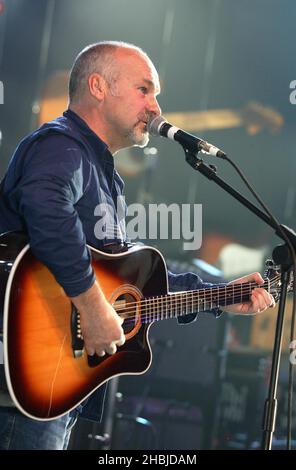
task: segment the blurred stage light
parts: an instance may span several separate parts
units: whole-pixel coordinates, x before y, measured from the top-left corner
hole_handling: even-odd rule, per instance
[[[0,0],[0,15],[3,13],[5,8],[5,4],[3,0]]]

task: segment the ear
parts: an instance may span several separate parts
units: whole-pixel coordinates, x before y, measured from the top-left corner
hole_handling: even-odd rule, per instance
[[[91,95],[101,101],[104,97],[106,89],[106,85],[107,85],[105,80],[100,74],[96,73],[93,73],[89,76],[88,81],[89,91]]]

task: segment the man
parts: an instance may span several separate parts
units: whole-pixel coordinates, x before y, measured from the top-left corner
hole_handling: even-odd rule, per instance
[[[62,117],[46,124],[22,141],[16,150],[1,186],[0,215],[0,231],[21,230],[27,232],[32,250],[36,257],[46,264],[80,313],[82,332],[86,351],[90,355],[114,354],[125,341],[121,320],[105,297],[100,287],[100,279],[95,279],[86,243],[101,249],[113,242],[124,243],[126,238],[123,220],[119,220],[116,204],[117,198],[123,192],[123,182],[114,168],[113,155],[122,148],[133,146],[145,146],[148,141],[147,122],[161,112],[156,96],[160,91],[159,79],[155,68],[148,56],[140,49],[130,44],[114,42],[102,42],[87,47],[77,57],[72,68],[69,83],[69,108]],[[66,449],[69,436],[69,430],[79,412],[94,418],[102,406],[103,394],[101,387],[93,396],[76,411],[51,422],[38,422],[21,415],[15,408],[4,403],[0,410],[0,449]],[[254,289],[250,301],[230,307],[229,311],[246,314],[262,311],[274,304],[274,298],[263,289]],[[95,208],[103,202],[114,208],[113,238],[107,229],[105,239],[96,239],[94,228],[96,223]],[[174,275],[169,273],[170,290],[174,291],[207,287],[195,274]],[[258,272],[233,282],[254,281],[260,285],[263,280]],[[183,323],[194,319],[192,315],[185,318]],[[1,385],[5,396],[5,385]],[[213,313],[218,316],[217,308]]]

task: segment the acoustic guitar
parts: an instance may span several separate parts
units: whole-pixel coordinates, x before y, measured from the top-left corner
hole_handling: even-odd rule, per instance
[[[124,319],[123,327],[127,341],[114,354],[101,357],[89,356],[85,353],[78,312],[46,266],[34,257],[25,234],[10,232],[0,236],[0,277],[1,281],[0,300],[3,311],[4,366],[10,394],[15,404],[22,413],[37,420],[49,420],[59,417],[74,408],[110,378],[124,374],[142,374],[149,368],[152,358],[148,337],[149,327],[153,322],[186,315],[249,300],[252,290],[258,286],[253,282],[231,285],[223,285],[197,290],[174,293],[168,293],[168,277],[164,258],[158,250],[144,246],[135,246],[125,251],[114,254],[105,253],[90,247],[93,268],[105,295],[120,317]],[[280,274],[272,269],[262,286],[276,297],[279,289]]]

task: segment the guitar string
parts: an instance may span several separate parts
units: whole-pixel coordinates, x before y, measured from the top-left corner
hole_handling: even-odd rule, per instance
[[[248,285],[243,284],[237,285],[231,285],[231,288],[228,293],[222,292],[225,287],[219,288],[221,292],[215,292],[209,295],[203,295],[200,299],[200,295],[204,289],[202,289],[195,291],[188,291],[161,296],[149,297],[140,301],[130,302],[127,307],[117,307],[116,311],[120,313],[128,313],[134,311],[134,307],[138,307],[142,304],[143,307],[147,307],[147,304],[152,304],[152,308],[154,308],[153,302],[161,305],[159,306],[164,306],[173,302],[175,304],[190,303],[194,300],[197,300],[201,303],[216,303],[217,300],[222,303],[222,301],[227,300],[234,295],[235,297],[242,296],[249,294],[254,288],[259,287],[264,288],[264,284],[260,285],[260,286],[254,283],[248,283]],[[274,280],[269,282],[267,288],[272,287]],[[188,300],[183,298],[188,296]],[[244,289],[240,287],[244,285]],[[224,286],[229,288],[230,286]]]
[[[174,299],[174,306],[169,305],[171,311],[176,310],[184,304],[186,308],[189,303],[191,307],[197,307],[201,304],[204,308],[204,310],[208,309],[211,306],[206,304],[213,304],[213,301],[210,302],[204,299],[198,299],[198,296],[193,297],[187,301],[180,299],[176,299],[169,298],[164,302],[162,301],[160,306],[159,303],[160,299],[164,300],[164,298],[159,298],[155,297],[139,302],[134,302],[133,305],[138,305],[146,303],[143,307],[149,308],[149,311],[145,311],[140,315],[142,320],[148,319],[151,321],[159,320],[158,316],[163,317],[164,314],[158,313],[160,307],[167,307]],[[250,287],[247,289],[244,288],[243,293],[237,289],[236,295],[233,296],[233,299],[237,299],[238,302],[242,295],[246,295],[251,293],[252,289]],[[129,306],[121,309],[116,309],[117,312],[121,311],[125,311],[125,313],[133,313],[134,309]],[[132,321],[140,316],[136,314],[128,317],[125,321],[127,323]],[[167,309],[165,318],[174,318],[174,316],[171,312],[168,317],[168,311]],[[151,299],[158,303],[156,306],[152,304]],[[221,297],[223,296],[219,296],[219,301],[226,300]],[[273,280],[268,284],[272,287]],[[150,318],[155,315],[157,313],[157,318]],[[183,313],[176,316],[186,315],[186,313]],[[150,301],[152,305],[146,305]],[[200,308],[197,310],[202,311]],[[231,303],[237,303],[236,301]]]
[[[165,319],[181,317],[190,314],[197,313],[212,309],[213,305],[204,303],[203,307],[199,305],[201,304],[193,303],[192,302],[190,311],[182,312],[177,312],[172,309],[168,312],[159,312],[159,310],[150,310],[150,312],[145,311],[138,315],[133,315],[124,320],[125,325],[133,324],[139,320],[144,323],[148,322],[152,322]],[[234,304],[240,303],[241,299],[242,298],[238,297],[231,303]]]
[[[165,319],[169,319],[181,317],[190,314],[201,313],[214,307],[209,304],[205,303],[202,307],[197,303],[191,303],[191,307],[193,307],[190,312],[182,313],[174,313],[172,308],[170,313],[158,313],[159,309],[154,310],[149,312],[144,312],[138,315],[131,316],[124,320],[125,325],[133,324],[140,319],[142,323],[148,323],[157,321]],[[231,304],[240,303],[239,298],[238,301]]]
[[[178,292],[174,293],[157,296],[148,297],[139,301],[131,302],[127,303],[129,307],[138,306],[142,303],[143,304],[150,301],[159,301],[163,302],[166,299],[171,302],[172,298],[175,298],[183,296],[188,296],[188,298],[191,293],[191,296],[199,297],[203,292],[203,299],[212,299],[213,296],[217,296],[222,299],[225,295],[227,296],[232,295],[234,289],[239,293],[246,294],[256,287],[261,288],[266,288],[266,290],[274,283],[279,279],[276,277],[268,281],[265,281],[264,284],[259,285],[254,282],[238,284],[230,284],[223,286],[216,286],[208,288],[203,289],[203,288],[195,290]],[[120,307],[116,308],[116,311],[124,310],[128,307]],[[233,291],[226,294],[224,293],[225,287],[229,291]],[[209,290],[212,292],[205,292]]]
[[[213,294],[217,295],[223,292],[223,295],[225,295],[225,290],[227,290],[227,294],[229,295],[231,291],[235,290],[241,292],[248,292],[252,288],[266,288],[267,289],[278,280],[275,278],[267,282],[264,282],[264,284],[259,285],[253,282],[247,283],[227,285],[223,286],[216,286],[208,288],[203,288],[194,290],[177,292],[174,293],[148,297],[139,301],[131,302],[130,301],[129,305],[138,305],[147,301],[155,299],[164,299],[169,298],[172,296],[176,297],[180,296],[189,295],[189,294],[199,296],[202,292],[204,298],[212,298]],[[118,307],[118,309],[125,309],[125,307]]]
[[[130,316],[124,320],[124,325],[131,325],[135,324],[139,319],[143,323],[149,323],[166,319],[171,319],[185,316],[189,314],[201,313],[205,311],[209,310],[214,307],[208,303],[204,303],[202,306],[197,303],[191,303],[191,308],[189,312],[183,313],[177,312],[173,313],[174,307],[168,314],[167,312],[163,313],[158,313],[159,309],[150,310],[149,312],[145,312],[145,310],[141,313],[137,315]],[[238,300],[231,303],[230,305],[237,304],[235,303],[240,303],[240,299],[236,299]]]

